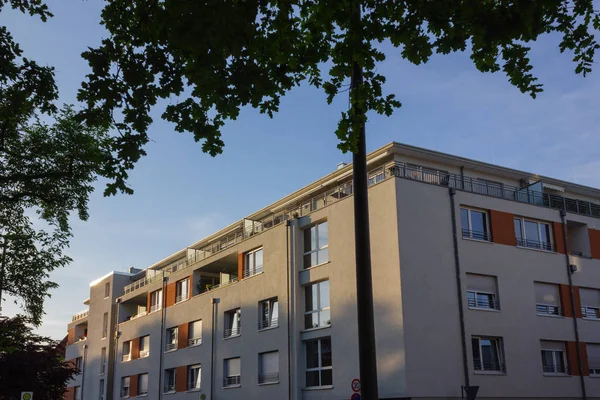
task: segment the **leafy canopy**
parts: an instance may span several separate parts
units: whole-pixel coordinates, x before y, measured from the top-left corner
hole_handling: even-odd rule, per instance
[[[559,50],[572,52],[576,73],[589,74],[598,45],[593,35],[600,25],[592,0],[393,0],[251,0],[245,1],[109,0],[102,13],[102,22],[111,34],[101,45],[82,53],[92,69],[78,95],[87,105],[84,115],[88,122],[107,127],[114,123],[121,133],[115,148],[118,152],[112,163],[114,176],[124,177],[144,152],[144,146],[148,141],[147,130],[152,121],[149,111],[163,99],[170,99],[163,109],[162,118],[175,124],[176,131],[192,133],[196,141],[202,141],[202,150],[214,156],[222,152],[221,129],[226,120],[236,119],[242,106],[251,106],[270,116],[277,112],[283,95],[303,81],[325,90],[330,103],[351,75],[352,62],[356,61],[364,70],[364,83],[351,92],[351,109],[342,115],[336,132],[343,151],[355,151],[358,127],[365,123],[368,112],[390,115],[400,104],[392,94],[382,93],[386,77],[377,72],[377,65],[387,57],[377,46],[382,42],[389,42],[412,64],[426,63],[434,53],[469,52],[474,65],[482,72],[503,71],[518,89],[534,97],[543,89],[533,74],[529,57],[530,45],[542,35],[554,33],[560,37]],[[358,3],[363,14],[357,27],[352,13]],[[125,181],[118,177],[112,190],[125,188]]]

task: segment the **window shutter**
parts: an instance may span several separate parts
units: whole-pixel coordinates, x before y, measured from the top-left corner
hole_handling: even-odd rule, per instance
[[[580,288],[580,301],[582,306],[595,307],[600,307],[600,290],[596,289]]]
[[[270,352],[261,354],[261,373],[266,374],[279,373],[279,352]]]

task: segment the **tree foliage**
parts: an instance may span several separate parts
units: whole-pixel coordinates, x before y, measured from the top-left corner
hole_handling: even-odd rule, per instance
[[[222,151],[221,129],[226,120],[236,119],[242,107],[251,106],[270,116],[277,112],[283,95],[303,81],[324,89],[330,102],[341,92],[351,75],[353,61],[364,70],[364,83],[351,92],[351,110],[341,115],[337,133],[342,151],[356,150],[357,128],[365,123],[369,112],[390,115],[400,104],[393,94],[384,94],[385,77],[376,68],[386,57],[379,43],[390,43],[410,64],[426,63],[434,53],[466,52],[481,72],[504,72],[511,83],[521,91],[534,97],[543,90],[533,73],[529,56],[530,44],[545,34],[557,34],[560,52],[568,51],[572,54],[576,72],[584,75],[590,72],[598,45],[594,35],[600,24],[591,0],[444,0],[283,0],[213,1],[152,0],[148,1],[113,0],[106,3],[101,19],[110,35],[101,45],[82,54],[92,68],[78,96],[88,105],[84,115],[89,122],[106,126],[113,124],[121,131],[113,174],[124,176],[144,152],[143,147],[148,142],[147,130],[152,120],[149,111],[163,99],[170,99],[163,109],[162,118],[173,123],[178,132],[191,132],[204,150],[214,156]],[[114,190],[125,183],[117,180]]]
[[[0,400],[18,400],[22,391],[34,391],[34,398],[49,400],[62,400],[68,382],[77,371],[73,366],[65,362],[57,348],[59,343],[48,338],[40,336],[33,333],[28,319],[22,316],[17,316],[13,318],[0,317]]]

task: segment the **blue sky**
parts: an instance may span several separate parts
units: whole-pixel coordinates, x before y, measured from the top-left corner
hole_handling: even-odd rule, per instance
[[[151,141],[147,148],[148,154],[131,174],[130,182],[136,193],[132,196],[102,197],[102,182],[90,201],[90,219],[85,222],[73,220],[74,235],[69,252],[74,261],[70,266],[54,273],[51,278],[61,285],[46,303],[46,316],[40,332],[61,339],[72,315],[86,307],[81,303],[89,295],[89,282],[113,270],[124,271],[130,266],[143,268],[331,172],[339,161],[349,162],[352,156],[339,152],[334,132],[340,113],[347,105],[347,95],[343,94],[329,107],[322,91],[303,85],[290,92],[282,102],[279,113],[272,120],[250,108],[223,129],[224,154],[213,158],[203,153],[190,135],[176,133],[171,125],[160,120],[158,111],[149,133]],[[546,38],[534,45],[533,60],[536,72],[546,90],[535,101],[512,87],[503,74],[482,74],[473,67],[467,53],[433,57],[428,64],[416,67],[402,60],[397,50],[385,48],[389,59],[379,66],[379,71],[388,77],[386,91],[396,93],[403,106],[390,118],[372,115],[367,126],[367,145],[370,152],[393,140],[598,187],[600,183],[598,150],[600,146],[600,70],[585,78],[574,74],[569,55],[559,53],[556,38]],[[28,57],[55,67],[62,102],[76,103],[76,92],[89,69],[79,54],[89,46],[97,46],[106,33],[99,24],[102,1],[48,0],[55,17],[46,23],[7,9],[0,13],[0,24],[6,24]],[[19,308],[7,303],[5,311],[13,315]]]

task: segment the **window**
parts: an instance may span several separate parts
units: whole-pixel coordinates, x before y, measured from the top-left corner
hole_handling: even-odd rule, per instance
[[[104,397],[105,390],[104,379],[100,379],[99,386],[99,400],[105,400]]]
[[[275,383],[279,382],[279,351],[270,351],[272,352],[259,353],[259,372],[258,383],[261,384],[271,383]]]
[[[139,354],[139,358],[144,358],[149,356],[150,344],[150,337],[151,336],[148,335],[140,337],[139,349],[140,348]]]
[[[224,378],[223,387],[240,386],[241,382],[241,366],[240,357],[224,359]]]
[[[165,351],[172,351],[177,349],[178,339],[178,327],[173,327],[168,329],[167,328],[167,332],[165,346]]]
[[[128,376],[126,377],[122,377],[121,380],[121,398],[124,398],[129,397],[130,383],[130,377]]]
[[[536,310],[537,315],[548,316],[561,316],[562,312],[558,285],[554,284],[543,283],[535,282]]]
[[[567,368],[564,342],[546,341],[541,341],[541,354],[544,373],[555,374],[567,374]]]
[[[108,283],[105,283],[104,292],[104,297],[106,298],[110,297],[110,282],[106,282]]]
[[[176,369],[174,368],[169,368],[171,369],[166,369],[164,373],[164,385],[163,392],[166,393],[175,392],[176,373]]]
[[[131,341],[125,341],[124,343],[123,341],[122,354],[122,362],[126,362],[131,360]]]
[[[245,254],[244,259],[244,266],[243,277],[245,278],[263,272],[263,250],[264,249],[260,248],[249,252]]]
[[[162,310],[163,298],[162,288],[151,293],[150,306],[150,313],[155,311]]]
[[[503,372],[505,371],[503,357],[502,339],[497,337],[472,337],[472,342],[473,362],[475,371],[490,371]]]
[[[314,266],[325,263],[329,261],[328,254],[328,224],[326,221],[304,230],[304,268],[308,268]]]
[[[103,318],[103,323],[102,338],[106,338],[108,333],[108,313],[104,313]]]
[[[275,298],[259,302],[259,323],[258,330],[276,327],[278,326],[278,299],[276,298]]]
[[[380,182],[384,180],[384,169],[380,169],[376,171],[369,174],[368,181],[368,186],[370,186]]]
[[[202,320],[198,320],[189,323],[188,334],[188,345],[191,346],[200,345],[202,342]]]
[[[549,223],[528,220],[523,218],[515,218],[514,221],[515,234],[517,241],[517,246],[537,249],[549,251],[554,251],[552,240],[552,230]]]
[[[188,367],[188,377],[187,390],[197,390],[201,388],[201,366],[202,365],[198,364],[196,365],[192,365]]]
[[[586,345],[587,351],[588,363],[590,375],[595,376],[600,376],[600,344],[595,344],[587,343]]]
[[[80,371],[82,370],[82,357],[77,357],[75,360],[75,364],[76,368]]]
[[[232,310],[225,312],[225,316],[224,320],[225,324],[224,334],[224,338],[227,338],[239,336],[241,333],[241,309],[237,308],[239,309]]]
[[[146,395],[148,392],[148,375],[149,374],[145,373],[143,374],[139,374],[138,377],[138,395]]]
[[[332,364],[331,343],[331,339],[329,337],[307,341],[305,342],[306,354],[306,387],[315,387],[332,386]]]
[[[329,287],[329,281],[323,281],[305,287],[305,329],[309,329],[329,326],[331,325]]]
[[[596,289],[580,288],[580,297],[582,309],[582,314],[583,318],[592,319],[600,319],[600,290]]]
[[[472,274],[467,274],[467,288],[468,306],[469,308],[490,309],[499,309],[499,303],[497,297],[497,281],[495,276]]]
[[[486,212],[482,211],[464,208],[460,208],[461,216],[462,237],[477,240],[490,241],[491,239],[488,227],[488,217]]]
[[[182,301],[187,300],[189,297],[189,284],[190,280],[191,279],[188,278],[181,280],[176,283],[176,297],[175,302],[178,303]]]
[[[99,373],[103,374],[106,372],[106,368],[107,356],[106,347],[102,347],[104,348],[101,348],[101,372]]]
[[[81,386],[75,386],[74,389],[74,400],[82,400]]]

